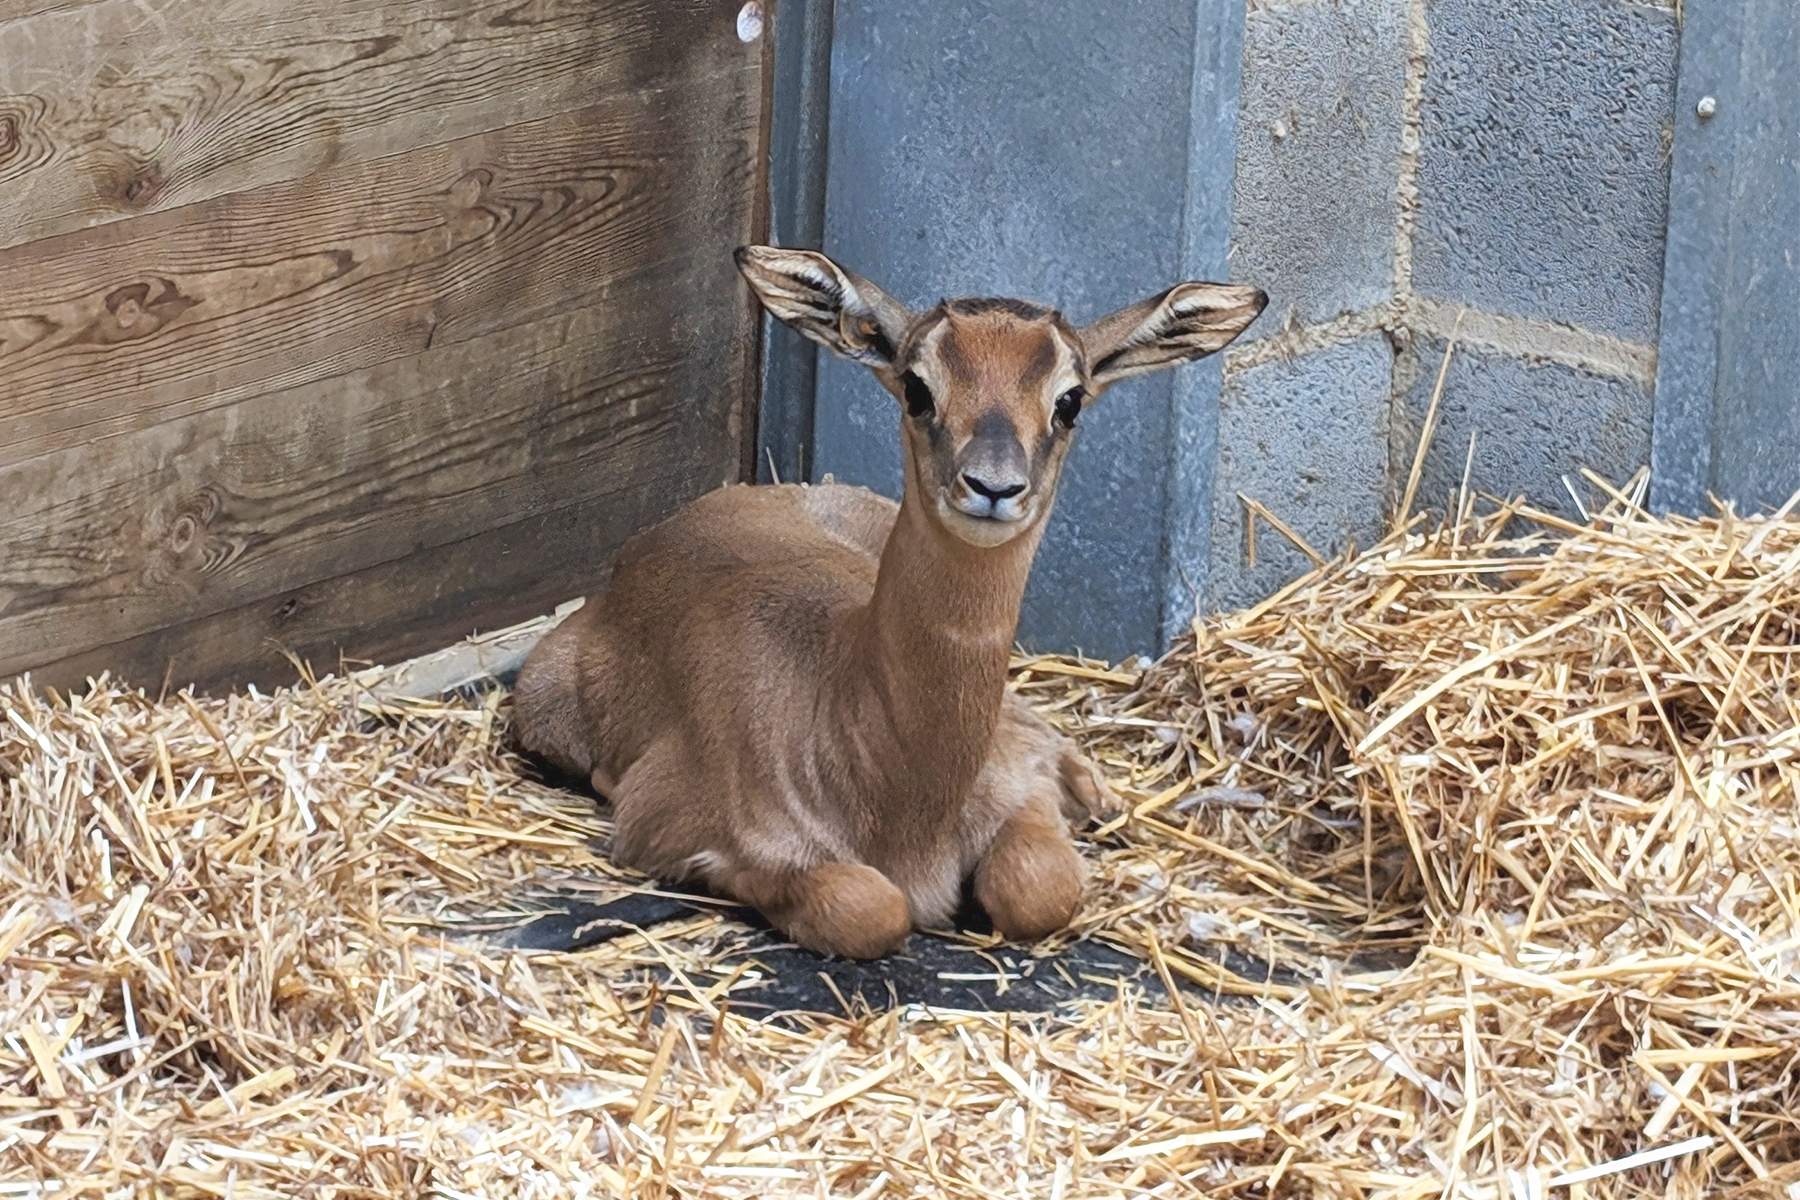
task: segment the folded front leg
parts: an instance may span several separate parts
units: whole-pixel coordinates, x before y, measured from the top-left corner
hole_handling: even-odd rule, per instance
[[[822,954],[858,959],[875,959],[898,949],[911,931],[912,921],[906,896],[878,869],[861,863],[831,862],[809,868],[774,871],[752,868],[737,870],[724,883],[734,898],[755,907],[774,925],[801,946]]]
[[[974,894],[1001,934],[1011,941],[1037,940],[1068,926],[1080,905],[1086,870],[1053,798],[1047,797],[1021,808],[1004,822],[979,862],[974,875]]]

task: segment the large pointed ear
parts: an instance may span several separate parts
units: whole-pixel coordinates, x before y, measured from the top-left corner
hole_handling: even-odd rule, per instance
[[[888,367],[912,318],[911,312],[875,285],[839,267],[829,258],[819,252],[747,245],[736,252],[736,263],[764,307],[774,316],[807,337],[844,356],[876,368]]]
[[[1201,282],[1183,282],[1158,295],[1105,317],[1080,331],[1088,358],[1093,385],[1096,390],[1128,377],[1193,361],[1221,350],[1242,334],[1264,309],[1268,299],[1262,291],[1250,286]]]

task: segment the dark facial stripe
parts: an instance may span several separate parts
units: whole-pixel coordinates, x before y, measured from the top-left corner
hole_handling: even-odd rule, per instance
[[[1046,331],[1032,352],[1032,356],[1026,363],[1021,374],[1021,385],[1027,392],[1041,386],[1058,361],[1059,355],[1055,335]]]
[[[957,376],[969,376],[975,374],[975,369],[963,347],[955,325],[950,324],[936,343],[939,360],[948,372]]]
[[[933,329],[944,320],[944,309],[941,304],[925,314],[908,329],[898,350],[898,357],[895,361],[895,370],[904,370],[910,368],[917,358],[919,348]]]

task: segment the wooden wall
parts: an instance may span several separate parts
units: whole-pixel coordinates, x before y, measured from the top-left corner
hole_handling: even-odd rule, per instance
[[[738,38],[739,0],[0,0],[0,679],[29,669],[40,682],[67,685],[106,668],[148,685],[291,678],[277,644],[333,670],[341,655],[387,661],[541,612],[587,588],[619,540],[693,495],[743,475],[753,437],[756,322],[729,255],[764,226],[765,45]]]

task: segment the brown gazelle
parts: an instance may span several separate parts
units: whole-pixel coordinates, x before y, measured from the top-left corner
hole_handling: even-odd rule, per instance
[[[853,486],[735,486],[707,494],[622,547],[607,586],[538,644],[516,685],[515,720],[521,746],[591,780],[615,810],[615,859],[666,880],[693,880],[757,909],[795,941],[820,952],[871,958],[898,948],[911,929],[945,922],[968,884],[1003,936],[1030,940],[1066,926],[1078,909],[1084,872],[1066,822],[1107,802],[1106,784],[1078,750],[1004,688],[1022,594],[1080,413],[1117,380],[1200,358],[1230,344],[1261,312],[1266,297],[1252,287],[1186,282],[1080,329],[1053,310],[1010,299],[955,299],[918,314],[817,252],[747,246],[737,262],[764,307],[807,337],[868,366],[901,406],[904,497],[899,504]]]

